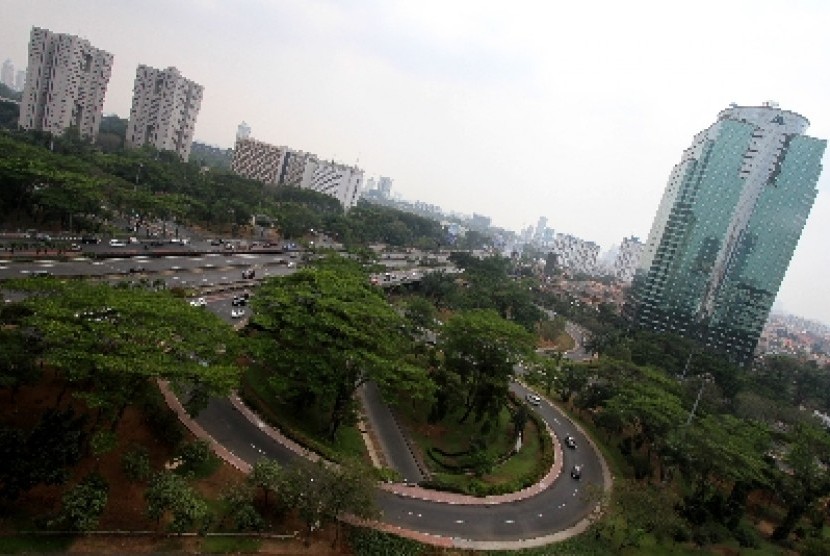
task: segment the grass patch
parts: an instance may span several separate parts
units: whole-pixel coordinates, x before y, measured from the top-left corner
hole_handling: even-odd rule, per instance
[[[459,408],[451,412],[438,426],[431,426],[426,420],[426,415],[416,410],[411,410],[404,415],[414,439],[426,454],[432,450],[446,454],[439,459],[449,466],[454,465],[464,466],[468,461],[470,454],[475,448],[474,442],[480,441],[483,453],[489,459],[494,462],[509,453],[515,445],[514,429],[509,408],[503,407],[489,431],[482,430],[481,424],[469,419],[463,423],[458,422],[463,413],[463,409]],[[443,468],[434,460],[429,463],[435,471],[445,471],[448,467]]]
[[[67,552],[74,539],[72,536],[55,535],[15,535],[11,536],[0,536],[0,554],[29,554],[54,553],[62,553]]]
[[[277,427],[291,439],[333,461],[342,461],[353,459],[366,460],[368,456],[360,433],[354,425],[343,425],[339,428],[334,442],[330,442],[324,432],[328,416],[311,408],[299,414],[295,409],[282,404],[275,394],[263,373],[257,369],[246,369],[239,392],[246,403],[257,410],[265,420]]]
[[[243,536],[210,536],[202,539],[200,550],[205,553],[216,554],[229,554],[252,553],[258,552],[262,544],[261,539],[253,537]]]
[[[403,556],[418,556],[427,554],[428,547],[415,541],[405,538],[368,528],[350,527],[349,532],[349,543],[356,556],[384,556],[388,555]]]
[[[442,423],[428,424],[421,408],[399,408],[414,441],[426,455],[425,459],[432,472],[432,479],[421,484],[427,487],[479,496],[508,493],[519,490],[535,482],[546,473],[552,461],[553,453],[545,431],[534,419],[531,412],[523,430],[523,444],[518,453],[514,454],[515,442],[513,418],[510,405],[502,408],[491,429],[482,431],[480,423],[471,422],[457,423],[464,412],[459,408],[446,417]]]

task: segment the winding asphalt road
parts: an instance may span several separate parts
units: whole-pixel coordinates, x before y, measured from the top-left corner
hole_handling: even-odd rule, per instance
[[[609,489],[611,479],[604,462],[590,439],[555,406],[543,399],[541,405],[532,408],[547,422],[554,437],[561,438],[569,434],[576,439],[577,449],[556,449],[561,457],[562,474],[532,487],[525,497],[505,503],[497,497],[480,499],[436,493],[417,487],[378,490],[377,501],[383,513],[381,520],[387,529],[438,545],[480,549],[512,549],[543,545],[579,533],[587,527],[587,519],[596,506],[588,495],[591,486]],[[215,399],[195,420],[212,438],[239,458],[250,464],[265,456],[286,463],[300,457],[266,432],[267,426],[257,420],[246,417],[227,399]],[[254,263],[283,274],[285,268],[278,257],[266,256],[258,260],[220,255],[222,263],[205,269],[205,259],[183,255],[150,264],[164,266],[156,269],[170,281],[176,276],[217,272],[218,281],[223,281],[223,275]],[[55,275],[85,274],[96,267],[87,260],[78,260],[70,263],[46,263]],[[110,268],[100,274],[109,275],[120,274],[141,261],[110,260],[102,265]],[[0,278],[18,276],[27,273],[10,261],[0,261]],[[581,480],[573,480],[568,473],[575,464],[583,467]],[[523,399],[528,391],[523,385],[514,382],[510,388]],[[221,313],[229,303],[224,299],[208,303]],[[43,269],[44,263],[27,263]],[[197,280],[192,276],[187,280],[192,283]],[[190,264],[200,265],[196,271]]]

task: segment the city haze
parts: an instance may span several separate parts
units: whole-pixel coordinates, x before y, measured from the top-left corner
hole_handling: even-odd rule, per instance
[[[830,78],[823,69],[830,42],[826,33],[830,10],[823,2],[705,1],[680,5],[666,2],[518,3],[476,2],[309,2],[189,0],[128,2],[8,0],[4,3],[4,31],[0,37],[0,60],[11,59],[17,68],[25,67],[31,26],[78,35],[115,56],[103,112],[128,117],[136,65],[174,66],[205,89],[195,140],[231,148],[238,123],[249,122],[253,137],[277,145],[285,144],[395,179],[393,193],[458,211],[491,216],[495,225],[518,231],[546,215],[550,228],[600,243],[605,250],[631,234],[645,239],[670,172],[697,132],[709,126],[730,102],[754,106],[771,99],[811,120],[807,135],[830,139]],[[830,175],[826,169],[818,184],[819,194],[777,300],[783,310],[830,323],[830,261],[824,244],[830,233]]]

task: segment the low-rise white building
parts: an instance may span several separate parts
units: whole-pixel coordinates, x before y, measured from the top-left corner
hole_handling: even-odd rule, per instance
[[[364,171],[360,168],[319,159],[316,155],[282,146],[275,146],[251,138],[238,135],[231,168],[237,174],[272,186],[295,187],[317,191],[335,198],[347,209],[352,207],[356,204],[363,186]]]

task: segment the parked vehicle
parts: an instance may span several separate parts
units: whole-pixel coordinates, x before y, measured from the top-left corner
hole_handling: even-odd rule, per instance
[[[206,307],[206,300],[204,297],[200,297],[190,301],[190,305],[196,307]]]
[[[126,242],[122,240],[118,239],[111,239],[109,242],[109,246],[112,247],[126,247]]]
[[[239,308],[235,308],[237,309],[232,309],[231,313],[231,317],[235,319],[241,318],[245,316],[245,309]]]

